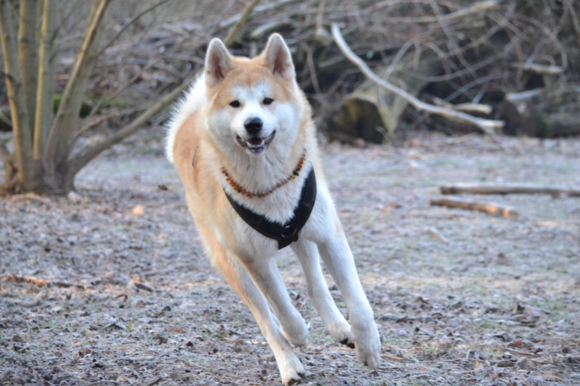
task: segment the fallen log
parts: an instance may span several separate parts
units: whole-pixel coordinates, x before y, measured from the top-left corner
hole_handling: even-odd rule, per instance
[[[40,287],[47,287],[54,286],[62,288],[68,288],[73,287],[81,289],[87,289],[91,287],[88,286],[59,281],[53,281],[34,277],[28,276],[21,276],[13,274],[8,274],[1,278],[2,283],[6,281],[17,282],[24,282],[28,283],[33,284]]]
[[[432,105],[421,101],[411,94],[402,88],[398,87],[376,75],[361,58],[356,55],[350,48],[344,40],[337,23],[332,23],[332,34],[337,45],[343,54],[370,80],[374,82],[379,86],[405,100],[416,109],[427,113],[440,115],[448,119],[471,124],[476,126],[483,132],[487,134],[505,151],[495,134],[495,130],[500,129],[504,126],[504,121],[491,120],[475,117],[460,111],[451,110],[446,108]]]
[[[504,99],[498,108],[498,118],[506,122],[503,131],[505,135],[524,135],[532,137],[547,138],[567,137],[576,135],[580,135],[580,111],[577,107],[568,109],[564,111],[560,111],[561,106],[577,106],[580,100],[577,88],[569,87],[565,87],[552,90],[544,88],[540,88],[519,93],[506,94]],[[548,79],[544,79],[544,83],[549,84]]]
[[[436,199],[430,200],[430,205],[435,206],[441,206],[453,208],[457,208],[469,210],[474,210],[484,212],[492,215],[496,215],[506,217],[517,217],[517,212],[513,208],[498,206],[500,205],[489,203],[481,203],[466,201],[458,199],[444,198],[446,199]]]
[[[440,192],[445,195],[466,194],[499,194],[503,195],[508,194],[548,194],[556,196],[566,195],[570,197],[580,197],[580,188],[571,188],[551,186],[527,184],[518,185],[514,184],[497,185],[485,184],[455,184],[457,185],[440,186]]]
[[[400,121],[400,117],[409,103],[406,99],[396,94],[387,92],[372,80],[367,80],[357,87],[350,97],[344,100],[337,110],[333,111],[324,122],[323,128],[329,139],[350,143],[358,138],[362,138],[367,142],[383,144],[387,135],[392,137]],[[420,61],[417,60],[415,52],[394,56],[390,66],[376,69],[378,74],[390,74],[389,81],[406,91],[411,95],[416,96],[428,83],[404,72],[417,61],[418,65],[414,73],[431,76],[438,75],[443,69],[442,63],[432,51],[425,51],[420,56]]]

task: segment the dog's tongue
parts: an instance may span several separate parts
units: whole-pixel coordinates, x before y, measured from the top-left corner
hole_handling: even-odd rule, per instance
[[[263,143],[263,139],[261,138],[259,138],[255,137],[257,138],[252,138],[246,141],[250,144],[255,146],[260,145]]]

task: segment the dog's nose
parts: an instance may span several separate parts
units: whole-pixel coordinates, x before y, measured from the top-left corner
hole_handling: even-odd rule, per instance
[[[256,117],[251,117],[253,118],[249,118],[244,122],[244,126],[246,130],[249,134],[254,135],[260,132],[262,128],[263,124],[262,120],[261,119]]]

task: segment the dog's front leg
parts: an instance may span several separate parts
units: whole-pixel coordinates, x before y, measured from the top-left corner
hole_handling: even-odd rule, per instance
[[[288,386],[296,383],[300,383],[305,371],[303,366],[294,353],[292,348],[283,335],[274,316],[271,312],[267,302],[263,294],[256,286],[246,270],[233,254],[225,251],[213,256],[215,261],[229,283],[246,304],[254,316],[263,334],[274,354],[281,376],[284,385]]]
[[[317,245],[313,241],[301,239],[297,242],[290,245],[298,257],[304,272],[307,284],[308,294],[324,324],[328,329],[329,333],[337,342],[354,347],[351,332],[351,328],[349,324],[338,309],[330,293],[320,265],[320,258]]]
[[[258,261],[251,260],[244,264],[251,277],[267,300],[279,321],[282,328],[282,333],[288,341],[297,346],[302,346],[306,344],[308,335],[308,330],[305,322],[302,316],[293,306],[287,290],[279,271],[273,259],[267,259]]]
[[[353,338],[356,346],[357,358],[368,367],[375,369],[379,367],[381,344],[379,334],[375,323],[372,309],[365,295],[358,277],[352,254],[344,233],[338,232],[318,243],[320,254],[327,268],[333,277],[345,300],[349,312]]]
[[[257,287],[245,268],[235,255],[218,242],[213,232],[205,224],[196,222],[197,227],[212,259],[212,263],[217,266],[227,281],[248,307],[254,316],[265,338],[273,352],[280,372],[282,380],[285,386],[300,383],[305,371],[303,366],[290,345],[283,335],[275,317],[271,312],[265,297]]]

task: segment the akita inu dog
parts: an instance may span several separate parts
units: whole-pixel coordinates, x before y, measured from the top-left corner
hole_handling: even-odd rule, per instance
[[[373,369],[379,367],[381,343],[371,308],[359,280],[352,255],[322,172],[310,106],[295,80],[295,71],[290,52],[282,37],[274,33],[261,55],[252,59],[231,56],[222,42],[217,39],[212,40],[208,48],[204,71],[178,107],[169,128],[166,145],[167,157],[174,164],[185,187],[187,203],[208,255],[252,312],[274,354],[285,385],[299,383],[305,372],[290,343],[299,346],[306,344],[308,332],[304,319],[294,307],[273,258],[279,249],[289,245],[298,257],[306,277],[308,294],[330,334],[336,341],[356,348],[356,355],[361,362]],[[345,299],[350,314],[350,326],[336,306],[326,284],[319,261],[321,257]]]

